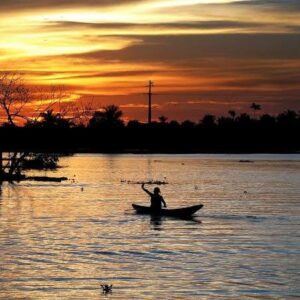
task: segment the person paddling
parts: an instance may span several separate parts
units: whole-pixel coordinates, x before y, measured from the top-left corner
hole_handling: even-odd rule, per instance
[[[163,202],[164,207],[167,207],[165,200],[163,198],[160,193],[160,189],[157,187],[154,188],[153,193],[148,190],[143,186],[145,185],[143,182],[142,186],[141,186],[144,191],[151,197],[150,202],[151,200],[151,208],[154,210],[161,210],[162,204]]]

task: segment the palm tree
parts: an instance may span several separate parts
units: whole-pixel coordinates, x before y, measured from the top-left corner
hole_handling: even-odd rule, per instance
[[[216,125],[216,118],[215,116],[210,114],[206,114],[201,121],[201,123],[202,127],[206,128],[210,128],[210,129],[215,127]]]
[[[280,127],[286,127],[295,128],[297,123],[298,117],[298,113],[292,110],[287,110],[277,116],[277,122]]]
[[[236,111],[232,110],[229,110],[228,113],[232,118],[233,119],[235,119],[236,115]]]
[[[68,119],[63,117],[60,113],[56,113],[51,109],[50,109],[46,111],[39,114],[40,118],[36,120],[30,122],[30,121],[25,125],[28,127],[33,127],[52,128],[68,128],[72,126],[74,124]]]
[[[94,128],[98,127],[115,128],[119,128],[124,126],[124,122],[121,118],[123,114],[123,113],[119,108],[118,106],[114,105],[109,105],[105,107],[100,111],[95,112],[93,117],[92,118],[89,123],[89,127],[94,127]]]
[[[261,109],[261,105],[257,104],[253,102],[250,107],[254,112],[254,119],[256,115],[256,111],[262,110]]]
[[[243,128],[250,128],[250,127],[252,123],[252,121],[250,115],[246,113],[243,113],[241,114],[237,117],[236,122],[237,126]]]
[[[195,123],[189,120],[186,120],[182,122],[181,125],[182,128],[193,128],[195,127]]]
[[[161,124],[165,124],[167,122],[168,118],[165,116],[163,115],[158,118]]]
[[[137,120],[130,120],[127,124],[127,128],[141,128],[143,124],[141,123]]]
[[[169,123],[169,128],[179,128],[180,126],[181,125],[177,122],[179,121],[173,120],[172,119]]]

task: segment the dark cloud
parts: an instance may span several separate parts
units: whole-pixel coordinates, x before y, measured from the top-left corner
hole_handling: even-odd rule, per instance
[[[199,71],[188,71],[187,74],[183,73],[183,75],[192,76],[195,78],[201,78],[205,74],[206,78],[217,79],[217,85],[229,88],[234,88],[238,89],[243,88],[252,88],[256,89],[263,88],[287,90],[300,88],[300,78],[299,71],[300,63],[294,67],[288,67],[284,64],[280,64],[280,61],[275,67],[275,61],[273,67],[260,63],[256,66],[256,61],[248,62],[231,62],[231,66],[226,65],[222,65],[222,61],[217,60],[214,64],[212,62],[210,68],[201,69],[201,65],[199,64]]]
[[[250,88],[257,87],[255,88],[264,87],[272,87],[284,89],[286,88],[291,89],[297,88],[300,84],[300,78],[299,74],[294,76],[289,76],[285,78],[283,77],[272,76],[268,78],[261,78],[238,80],[234,80],[226,81],[223,85],[227,87],[244,88]]]
[[[297,47],[300,43],[300,35],[295,34],[218,34],[216,35],[194,35],[172,36],[150,36],[138,37],[143,41],[139,44],[131,46],[124,49],[113,51],[102,51],[86,53],[77,56],[88,60],[111,61],[116,61],[128,63],[164,63],[169,66],[165,72],[185,78],[193,78],[197,80],[204,78],[212,80],[212,86],[241,90],[257,89],[282,90],[282,91],[297,89],[300,85],[299,69],[300,65],[300,53]],[[183,79],[182,86],[188,88]],[[123,76],[131,76],[126,72]],[[193,82],[191,89],[195,87]],[[114,74],[105,74],[109,76]]]
[[[300,59],[300,53],[299,49],[300,41],[300,34],[215,34],[211,35],[187,35],[145,36],[135,36],[141,39],[141,43],[120,50],[98,51],[76,55],[88,59],[131,61],[132,62],[151,62],[155,61],[160,62],[188,61],[195,60],[202,58],[216,58],[214,57],[233,59]]]
[[[265,23],[250,22],[230,21],[200,21],[182,22],[164,23],[160,22],[154,23],[99,23],[77,22],[70,21],[54,22],[49,22],[46,26],[46,28],[59,29],[85,28],[104,29],[148,29],[153,30],[157,28],[170,29],[180,29],[184,30],[195,29],[193,30],[202,29],[225,29],[252,28],[263,27],[269,25]]]
[[[240,5],[257,6],[282,10],[295,11],[293,12],[298,11],[300,12],[300,1],[298,0],[250,0],[246,1],[239,1],[230,3],[229,5]]]
[[[287,25],[286,28],[292,32],[296,33],[300,33],[300,25]]]
[[[57,79],[71,79],[84,78],[88,78],[113,77],[118,77],[137,76],[149,76],[159,72],[161,72],[162,71],[157,71],[145,70],[143,71],[120,71],[108,72],[104,72],[94,73],[92,72],[88,74],[81,74],[69,76],[63,76]]]
[[[80,7],[99,6],[99,7],[106,6],[111,6],[137,2],[144,2],[141,0],[83,0],[85,1],[79,0],[0,0],[0,13],[12,13],[12,10],[21,10],[30,9],[49,8]]]

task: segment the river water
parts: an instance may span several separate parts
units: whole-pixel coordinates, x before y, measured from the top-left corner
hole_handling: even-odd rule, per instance
[[[54,172],[40,172],[35,174],[53,176],[66,176],[70,179],[63,183],[24,182],[13,185],[3,184],[0,199],[0,299],[196,299],[295,299],[300,297],[300,155],[101,155],[83,154],[60,159],[61,168]],[[134,215],[130,203],[148,204],[149,200],[139,186],[132,181],[161,180],[169,183],[160,187],[169,207],[187,206],[201,203],[205,205],[191,221],[169,218],[153,219],[149,216]],[[113,294],[102,295],[100,283],[113,284]]]

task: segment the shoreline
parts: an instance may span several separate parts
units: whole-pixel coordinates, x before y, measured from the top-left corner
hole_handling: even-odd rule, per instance
[[[0,137],[1,141],[0,152],[14,152],[67,153],[121,153],[144,154],[158,153],[171,154],[187,154],[204,153],[217,154],[224,153],[228,154],[249,153],[300,153],[300,141],[297,130],[266,130],[246,129],[240,128],[234,131],[228,130],[178,129],[179,130],[169,129],[147,128],[139,130],[124,129],[92,129],[80,128],[58,129],[18,128],[0,128]]]

